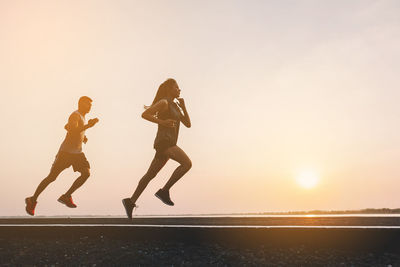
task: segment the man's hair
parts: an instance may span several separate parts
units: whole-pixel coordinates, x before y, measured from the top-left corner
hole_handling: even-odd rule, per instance
[[[84,96],[80,97],[80,98],[78,102],[78,105],[80,105],[84,102],[92,102],[92,99],[87,96]]]

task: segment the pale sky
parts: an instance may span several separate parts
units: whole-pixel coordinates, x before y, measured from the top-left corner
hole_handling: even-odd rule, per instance
[[[398,103],[400,96],[400,2],[396,0],[316,1],[119,1],[11,1],[0,0],[0,57],[1,123],[0,216],[25,216],[24,201],[47,174],[65,134],[63,127],[70,113],[76,110],[78,97],[88,94],[93,100],[93,110],[86,118],[99,117],[100,123],[86,132],[90,142],[83,148],[92,167],[89,181],[72,196],[79,208],[70,210],[56,201],[69,187],[78,175],[70,168],[45,190],[38,200],[36,215],[125,215],[120,199],[130,196],[152,160],[156,125],[142,119],[143,106],[151,103],[160,83],[171,76],[178,81],[192,120],[192,129],[181,128],[178,144],[192,159],[193,167],[171,191],[174,207],[165,206],[154,195],[178,165],[171,160],[139,198],[137,214],[189,214],[311,210],[317,209],[330,210],[399,207],[400,149],[399,135],[400,109]],[[302,169],[312,170],[319,178],[317,185],[310,189],[303,188],[295,181]]]

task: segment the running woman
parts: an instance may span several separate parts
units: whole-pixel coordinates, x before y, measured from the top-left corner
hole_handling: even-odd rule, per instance
[[[56,179],[61,172],[72,165],[74,171],[81,174],[75,181],[67,192],[59,197],[58,201],[70,208],[76,208],[77,206],[73,201],[71,195],[80,187],[84,184],[90,175],[90,165],[82,151],[82,143],[86,143],[88,140],[85,134],[85,130],[94,126],[99,121],[98,118],[90,119],[86,125],[85,116],[91,109],[92,103],[92,99],[86,96],[82,96],[78,102],[78,110],[74,111],[70,116],[67,123],[64,127],[67,131],[66,137],[60,147],[49,174],[38,186],[33,196],[25,198],[26,208],[26,212],[30,215],[34,215],[38,197],[47,186]]]
[[[170,189],[184,174],[188,172],[192,165],[191,161],[184,151],[177,145],[180,123],[181,121],[186,127],[191,128],[191,123],[190,118],[186,108],[184,99],[179,97],[181,91],[177,83],[174,79],[168,79],[159,86],[157,93],[151,106],[146,109],[142,114],[142,118],[154,123],[158,124],[158,131],[154,143],[154,147],[156,151],[155,155],[147,172],[141,179],[131,198],[126,198],[122,200],[128,218],[131,219],[133,210],[136,206],[136,202],[148,184],[157,174],[163,167],[170,158],[180,163],[163,188],[159,189],[154,195],[167,205],[173,206],[174,204],[170,197]]]

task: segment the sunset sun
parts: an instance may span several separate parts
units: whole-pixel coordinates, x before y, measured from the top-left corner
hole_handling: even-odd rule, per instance
[[[298,184],[302,187],[306,189],[310,189],[315,187],[317,185],[319,178],[317,174],[313,171],[308,170],[306,171],[302,171],[296,176],[296,180]]]

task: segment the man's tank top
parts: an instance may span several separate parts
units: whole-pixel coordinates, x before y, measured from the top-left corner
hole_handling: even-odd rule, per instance
[[[172,101],[167,99],[168,103],[168,109],[164,111],[159,113],[158,116],[159,119],[164,120],[171,119],[176,121],[175,127],[168,127],[158,124],[158,129],[156,137],[154,143],[154,148],[158,148],[156,147],[161,143],[165,143],[165,142],[171,145],[172,146],[177,144],[178,137],[180,125],[180,120],[182,115],[177,104]]]
[[[78,153],[82,153],[82,144],[84,139],[85,133],[85,131],[83,131],[79,133],[74,132],[76,133],[67,132],[66,136],[63,142],[60,147],[59,151],[63,151],[65,152],[77,154]],[[80,114],[78,110],[71,114],[71,116],[75,113],[79,115],[80,120],[79,118],[78,125],[79,127],[83,127],[85,125],[86,121],[85,122],[85,117]]]

